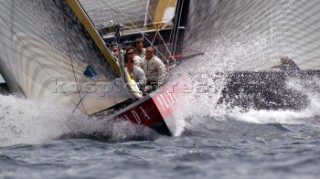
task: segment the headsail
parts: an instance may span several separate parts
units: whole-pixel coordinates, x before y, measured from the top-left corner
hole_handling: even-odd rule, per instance
[[[73,21],[73,16],[66,11],[67,5],[62,1],[62,7],[57,7],[53,1],[46,1],[36,0],[35,4],[28,1],[19,1],[19,4],[14,1],[2,1],[0,8],[0,23],[1,27],[0,46],[0,71],[10,88],[23,93],[26,98],[37,101],[45,101],[61,103],[73,110],[82,112],[86,114],[92,114],[111,107],[130,98],[129,94],[122,88],[121,83],[116,78],[115,72],[110,67],[95,48],[91,41],[87,40]],[[89,76],[85,73],[89,66],[93,69],[96,74],[95,76]]]
[[[11,89],[22,92],[24,96],[33,100],[42,100],[62,103],[71,108],[89,114],[95,113],[130,99],[130,95],[120,84],[116,79],[119,74],[119,68],[106,45],[113,38],[114,34],[103,33],[106,23],[113,20],[124,25],[127,29],[122,31],[122,43],[126,41],[125,34],[130,35],[130,39],[137,37],[144,37],[149,44],[154,43],[156,35],[169,39],[171,31],[173,14],[177,5],[176,0],[130,0],[126,1],[110,0],[66,0],[44,1],[36,0],[34,4],[24,0],[18,3],[14,1],[2,1],[0,8],[1,39],[0,44],[0,72]],[[94,42],[85,38],[83,31],[87,31]],[[96,51],[97,46],[100,52]],[[73,16],[73,11],[77,16]]]

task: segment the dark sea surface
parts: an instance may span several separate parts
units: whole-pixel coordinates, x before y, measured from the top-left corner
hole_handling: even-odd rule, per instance
[[[286,85],[305,94],[311,102],[306,109],[298,110],[264,110],[232,108],[224,104],[217,105],[225,80],[221,78],[217,79],[212,77],[217,72],[260,67],[266,64],[261,57],[258,62],[254,57],[258,53],[262,57],[266,55],[277,57],[281,51],[273,39],[273,31],[268,31],[270,36],[260,33],[248,31],[252,24],[243,22],[244,31],[229,30],[225,27],[212,30],[213,26],[222,24],[228,21],[225,17],[219,24],[219,10],[223,13],[234,12],[221,9],[214,11],[207,10],[221,2],[213,0],[206,0],[204,4],[193,1],[191,25],[187,32],[187,45],[198,50],[204,51],[206,55],[197,57],[184,62],[175,72],[174,76],[178,76],[182,73],[191,74],[193,89],[188,93],[184,94],[184,100],[176,110],[175,117],[179,124],[179,129],[173,137],[159,135],[150,129],[124,122],[105,126],[97,119],[79,115],[72,116],[67,109],[53,104],[37,103],[14,96],[6,96],[0,95],[0,178],[11,179],[27,178],[38,179],[75,178],[128,179],[170,178],[211,179],[229,178],[276,179],[314,179],[319,178],[320,150],[320,97],[318,91],[303,85],[298,81],[291,81]],[[319,79],[311,79],[309,83],[319,85]],[[286,47],[291,52],[295,52],[295,48]],[[228,5],[230,1],[221,1]],[[263,50],[269,53],[262,54]],[[278,62],[277,58],[272,62]],[[251,28],[255,30],[260,28]]]

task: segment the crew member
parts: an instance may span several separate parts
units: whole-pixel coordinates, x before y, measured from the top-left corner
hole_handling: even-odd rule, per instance
[[[126,56],[127,58],[132,60],[134,61],[134,65],[140,67],[140,68],[142,67],[141,63],[142,59],[138,56],[135,54],[135,49],[132,47],[128,47],[126,50]]]
[[[147,85],[145,91],[148,92],[155,89],[156,86],[162,86],[165,80],[167,75],[167,71],[165,65],[162,61],[161,59],[154,55],[154,49],[151,47],[147,47],[146,49],[146,53],[145,57],[142,58],[142,67],[146,75],[147,81]]]
[[[141,91],[144,91],[144,88],[146,84],[146,77],[145,73],[143,69],[137,66],[135,66],[134,60],[127,57],[125,59],[125,65],[131,77],[131,78],[135,80],[138,86]]]
[[[135,54],[140,57],[143,58],[146,54],[146,49],[144,47],[143,40],[139,39],[136,39],[134,42]]]

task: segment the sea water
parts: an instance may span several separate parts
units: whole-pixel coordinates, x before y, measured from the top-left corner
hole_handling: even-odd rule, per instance
[[[312,102],[308,108],[299,111],[283,110],[270,111],[253,109],[244,111],[240,108],[230,108],[226,105],[216,105],[219,98],[220,87],[224,83],[224,79],[214,80],[209,72],[205,73],[201,70],[195,70],[191,78],[195,87],[184,95],[184,99],[175,113],[175,117],[181,124],[179,133],[172,137],[162,136],[146,127],[138,126],[126,122],[102,126],[96,118],[77,115],[71,115],[71,111],[53,104],[38,103],[13,96],[0,96],[0,178],[178,178],[182,177],[191,179],[196,178],[317,178],[320,173],[318,169],[320,158],[320,117],[319,106],[320,97],[317,93],[308,92]],[[184,65],[197,65],[192,60]],[[200,57],[194,60],[204,60]]]
[[[301,111],[276,111],[252,110],[245,113],[235,109],[229,110],[216,108],[213,103],[206,103],[207,99],[197,96],[197,103],[187,107],[179,115],[186,122],[183,131],[180,135],[173,137],[161,136],[150,130],[129,124],[115,125],[110,128],[101,129],[95,120],[80,116],[75,117],[63,109],[45,104],[36,104],[30,101],[9,96],[0,96],[1,101],[0,130],[1,134],[0,161],[0,178],[151,178],[237,178],[317,178],[320,173],[318,169],[320,158],[319,140],[320,134],[319,111],[312,108]],[[61,138],[62,135],[75,134],[79,132],[87,134],[77,137]]]
[[[79,115],[72,115],[69,110],[55,104],[39,103],[18,97],[0,95],[0,178],[148,178],[250,178],[318,178],[320,172],[318,168],[320,161],[320,111],[320,96],[316,90],[299,81],[290,81],[287,85],[307,95],[311,103],[305,110],[264,110],[233,108],[224,104],[217,104],[222,89],[227,80],[222,76],[216,76],[217,72],[236,70],[249,70],[266,69],[278,62],[277,58],[280,53],[290,52],[299,57],[296,47],[292,47],[286,43],[279,43],[276,27],[278,18],[270,24],[270,30],[258,31],[259,19],[264,19],[262,12],[276,16],[268,11],[255,12],[256,16],[247,16],[243,23],[232,25],[227,17],[219,18],[221,13],[246,11],[242,6],[213,0],[203,3],[191,3],[199,14],[193,13],[194,25],[187,33],[187,44],[205,53],[205,55],[188,60],[178,67],[173,75],[173,80],[182,73],[188,75],[191,82],[182,102],[176,110],[174,114],[180,125],[178,132],[172,137],[160,135],[148,128],[124,122],[105,126],[96,118]],[[247,8],[256,7],[254,1],[241,1]],[[319,79],[310,79],[309,86],[319,86]],[[278,1],[283,6],[292,5],[292,1]],[[216,11],[207,10],[219,5],[225,7]],[[302,53],[307,58],[317,55]],[[226,27],[233,27],[231,31]],[[305,53],[309,49],[303,48]]]

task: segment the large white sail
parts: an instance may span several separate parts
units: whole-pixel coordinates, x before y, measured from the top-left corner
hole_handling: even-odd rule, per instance
[[[45,101],[61,103],[73,110],[80,111],[86,114],[92,114],[115,105],[130,98],[127,92],[122,87],[121,82],[116,80],[117,77],[114,71],[96,49],[94,44],[90,41],[86,39],[80,29],[76,27],[76,23],[72,20],[72,16],[62,8],[57,7],[52,1],[40,1],[21,0],[17,1],[0,1],[0,65],[0,71],[10,88],[14,90],[19,91],[27,98],[38,101]]]

